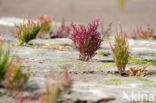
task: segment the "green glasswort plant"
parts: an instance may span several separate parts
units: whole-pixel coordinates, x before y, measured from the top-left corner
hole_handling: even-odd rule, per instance
[[[129,51],[127,37],[125,31],[124,33],[121,27],[120,28],[120,29],[117,33],[115,37],[115,43],[113,47],[111,44],[111,48],[115,62],[116,63],[119,74],[122,74],[125,70],[126,64],[128,63]]]
[[[18,35],[16,45],[23,45],[24,43],[28,43],[30,40],[35,39],[37,35],[41,28],[40,24],[34,22],[30,20],[28,20],[25,24],[25,19],[22,24],[18,26],[16,26],[17,37]]]
[[[11,59],[9,50],[5,51],[3,48],[3,42],[4,41],[0,40],[0,83],[4,80],[6,71],[6,69],[9,65],[11,63]]]
[[[4,84],[5,88],[9,89],[10,90],[20,91],[21,90],[24,88],[26,83],[28,82],[30,75],[28,72],[24,71],[24,68],[21,66],[20,61],[18,57],[16,57],[16,62],[14,63],[12,62],[9,66],[6,71]]]

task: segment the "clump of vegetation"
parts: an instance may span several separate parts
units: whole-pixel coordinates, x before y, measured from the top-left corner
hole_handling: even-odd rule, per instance
[[[30,20],[28,20],[25,24],[24,20],[25,21],[24,19],[23,23],[18,26],[16,26],[17,37],[18,35],[16,45],[23,45],[24,43],[28,43],[30,40],[35,39],[37,35],[41,28],[40,24],[34,22]]]
[[[156,35],[154,33],[153,27],[152,29],[150,26],[148,26],[144,29],[141,27],[137,27],[133,35],[132,36],[133,38],[138,39],[143,39],[156,38]]]
[[[116,63],[119,74],[123,75],[122,74],[125,70],[126,65],[128,62],[129,53],[129,49],[126,33],[122,30],[121,26],[120,29],[117,33],[115,37],[115,43],[113,47],[111,44],[111,48],[115,62]]]
[[[64,100],[65,99],[61,96],[64,94],[69,94],[71,90],[70,90],[72,86],[72,82],[69,76],[69,74],[66,70],[62,73],[63,72],[54,72],[47,74],[45,78],[46,78],[45,84],[45,88],[42,90],[41,91],[38,99],[38,96],[37,99],[37,103],[54,103],[63,102]],[[18,102],[21,103],[31,103],[34,97],[34,96],[30,94],[30,96],[25,98],[24,99],[21,95]],[[66,69],[65,66],[64,69]]]
[[[99,19],[96,19],[96,20],[86,26],[82,25],[78,25],[72,24],[73,32],[73,36],[72,34],[71,38],[76,46],[80,54],[79,55],[79,59],[83,61],[87,61],[93,57],[96,53],[96,50],[99,49],[100,46],[102,41],[102,35],[97,31],[99,24],[100,20],[99,22]]]
[[[42,37],[49,32],[52,26],[52,17],[51,17],[47,15],[42,15],[44,16],[38,16],[36,21],[38,25],[39,24],[41,27],[41,29],[39,35],[38,33],[38,37],[42,38],[40,37]]]
[[[16,62],[14,62],[14,58],[10,56],[10,51],[8,50],[4,50],[3,47],[3,41],[0,41],[0,84],[1,82],[3,86],[4,85],[5,88],[12,90],[19,90],[23,89],[23,88],[27,82],[29,78],[30,74],[29,76],[29,73],[24,73],[23,71],[23,67],[20,65],[19,58],[16,59]]]
[[[71,27],[70,26],[66,26],[64,19],[63,19],[61,23],[61,25],[58,29],[55,34],[55,38],[67,38],[71,36]]]
[[[57,73],[53,73],[49,75],[45,78],[47,78],[46,85],[46,87],[40,98],[40,102],[38,103],[57,103],[58,101],[58,99],[62,94],[67,93],[69,92],[71,87],[72,83],[69,77],[69,75],[67,71],[66,70],[63,74]]]
[[[128,72],[128,76],[144,76],[148,74],[147,69],[146,71],[147,65],[142,66],[144,67],[138,68],[134,66],[130,67]]]
[[[16,61],[15,63],[12,62],[9,66],[6,71],[4,83],[5,88],[9,89],[10,90],[20,91],[21,90],[24,88],[26,83],[28,82],[30,75],[28,72],[24,71],[24,69],[20,64],[19,58],[17,56]]]
[[[9,50],[4,50],[3,47],[3,42],[4,41],[0,40],[0,83],[4,80],[5,76],[6,70],[10,64],[12,60],[12,57],[11,59]]]

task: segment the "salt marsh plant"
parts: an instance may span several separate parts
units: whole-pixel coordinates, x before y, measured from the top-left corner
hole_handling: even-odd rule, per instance
[[[111,48],[115,62],[118,70],[119,74],[122,74],[125,70],[126,65],[128,62],[129,53],[129,49],[128,42],[126,34],[122,29],[122,27],[120,27],[120,29],[117,33],[115,37],[115,44],[112,46],[111,44]]]
[[[22,67],[18,57],[16,57],[16,61],[15,63],[13,62],[10,64],[6,71],[4,83],[5,88],[10,89],[8,90],[13,90],[18,91],[22,90],[25,86],[29,79],[30,75],[27,71],[24,71],[24,67]]]
[[[27,20],[29,21],[24,20],[23,23],[18,26],[16,26],[17,38],[17,39],[16,45],[23,45],[24,43],[28,43],[30,40],[35,39],[37,35],[41,28],[41,25],[37,23],[33,22],[35,21]]]
[[[10,54],[9,50],[4,50],[3,47],[3,42],[4,41],[0,40],[0,83],[4,80],[7,67],[9,66],[12,60],[10,56]]]
[[[18,61],[14,62],[14,58],[10,56],[10,51],[8,50],[4,50],[3,47],[3,41],[0,41],[0,83],[2,83],[7,89],[11,89],[18,90],[22,89],[25,85],[29,78],[29,74],[28,73],[24,73],[23,71],[23,67],[21,66],[18,57],[16,60]]]
[[[71,28],[71,27],[66,25],[64,19],[63,19],[61,23],[61,25],[58,29],[55,34],[56,34],[56,38],[67,38],[71,36],[71,31],[72,33]]]
[[[58,103],[58,97],[59,99],[61,95],[65,93],[68,93],[71,87],[72,83],[69,77],[69,75],[67,71],[64,71],[66,72],[59,74],[61,73],[52,73],[51,75],[51,72],[49,76],[48,74],[46,78],[47,82],[46,80],[46,87],[42,94],[40,98],[40,102],[38,103]]]
[[[45,86],[44,88],[39,91],[41,91],[39,95],[39,99],[37,96],[36,100],[37,98],[37,103],[61,103],[65,101],[65,102],[69,100],[67,98],[66,100],[63,96],[62,98],[62,95],[67,94],[69,94],[71,90],[70,90],[72,86],[72,82],[69,76],[69,73],[66,71],[62,72],[64,73],[60,72],[53,72],[46,75],[45,80]],[[33,97],[30,93],[30,96],[28,98],[24,98],[21,96],[20,95],[19,102],[17,103],[32,103],[33,99]],[[65,66],[64,69],[66,69]]]
[[[133,38],[138,39],[143,39],[156,38],[156,34],[155,36],[154,32],[153,28],[149,27],[151,26],[148,26],[144,29],[141,27],[136,27],[136,28],[133,35],[132,36]]]
[[[40,34],[39,32],[38,37],[42,37],[49,32],[52,26],[52,17],[51,17],[47,15],[42,15],[44,16],[38,16],[36,20],[37,24],[39,24],[41,27]]]
[[[128,72],[128,76],[144,76],[148,74],[147,70],[145,69],[147,69],[147,65],[145,65],[140,68],[138,68],[134,66],[130,67]]]
[[[87,61],[93,57],[96,53],[96,50],[99,49],[100,46],[102,41],[102,35],[97,31],[100,21],[101,20],[97,19],[96,20],[86,26],[82,25],[80,25],[72,24],[73,32],[72,36],[71,37],[72,40],[76,46],[80,54],[79,55],[79,59],[83,61]]]

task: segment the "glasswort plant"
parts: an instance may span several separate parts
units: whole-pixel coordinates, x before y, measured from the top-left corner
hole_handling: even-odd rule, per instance
[[[30,20],[28,20],[27,23],[24,23],[24,20],[23,23],[21,25],[17,26],[16,27],[17,37],[18,35],[16,45],[23,45],[24,43],[28,43],[30,40],[35,39],[37,35],[41,28],[41,26],[37,23],[34,22]]]
[[[5,88],[9,89],[10,90],[14,90],[18,91],[22,90],[25,86],[26,83],[28,82],[30,75],[28,72],[24,71],[24,68],[21,66],[20,61],[18,57],[16,57],[16,62],[14,63],[12,62],[9,66],[6,71],[4,84]]]
[[[78,25],[74,24],[71,25],[73,29],[73,33],[71,37],[72,40],[76,46],[80,54],[79,55],[79,59],[83,61],[87,61],[93,57],[96,53],[95,53],[97,49],[99,49],[100,46],[102,41],[102,35],[97,31],[99,24],[100,20],[98,19],[96,19],[96,20],[86,26],[82,25]]]
[[[133,38],[138,39],[140,38],[143,39],[156,38],[156,34],[155,36],[154,32],[153,28],[152,28],[149,26],[148,25],[146,29],[144,29],[141,27],[137,27],[135,30],[134,34],[132,36]]]
[[[69,76],[69,74],[66,70],[64,73],[56,73],[58,72],[51,73],[45,77],[47,78],[46,81],[45,85],[46,85],[45,89],[42,94],[40,98],[40,102],[38,103],[58,103],[58,101],[59,97],[63,94],[68,94],[70,91],[71,85],[72,87],[72,82]]]
[[[0,83],[4,80],[7,67],[9,66],[12,60],[10,56],[10,54],[9,50],[6,50],[6,52],[3,48],[3,42],[4,41],[0,40]]]
[[[71,27],[66,25],[64,19],[63,19],[61,23],[61,25],[56,32],[56,38],[69,38],[67,37],[71,36]]]
[[[115,43],[113,47],[111,44],[111,48],[115,62],[116,63],[119,74],[123,75],[122,74],[125,70],[126,65],[128,62],[129,52],[129,48],[126,34],[122,29],[122,27],[120,27],[120,29],[117,33],[115,37]]]
[[[42,37],[49,32],[52,26],[52,17],[51,17],[47,15],[42,15],[44,16],[38,16],[36,20],[37,24],[39,24],[41,27],[41,29],[38,35],[38,37],[42,38],[40,37]]]

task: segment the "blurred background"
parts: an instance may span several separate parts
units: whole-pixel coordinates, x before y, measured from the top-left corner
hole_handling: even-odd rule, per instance
[[[103,21],[105,25],[107,25],[112,22],[113,22],[113,26],[118,24],[119,22],[123,25],[124,29],[128,30],[129,31],[134,29],[138,24],[138,26],[143,25],[151,25],[155,30],[156,28],[156,12],[155,14],[156,8],[156,0],[1,0],[0,9],[0,18],[5,17],[16,17],[21,18],[26,17],[33,18],[37,16],[46,14],[52,16],[53,16],[55,21],[60,21],[64,18],[66,22],[71,22],[71,21],[79,23],[87,23],[93,20],[97,17],[99,17]],[[3,28],[0,32],[5,31],[6,34],[6,32]]]
[[[1,1],[0,10],[0,17],[10,16],[21,17],[32,17],[45,14],[52,16],[54,16],[55,20],[61,21],[63,17],[66,21],[87,22],[91,21],[92,20],[97,16],[107,23],[111,22],[119,22],[119,21],[123,24],[127,24],[131,23],[136,24],[156,24],[156,12],[155,14],[156,8],[156,0],[125,0],[125,6],[122,10],[121,5],[118,4],[123,0],[3,0]]]

